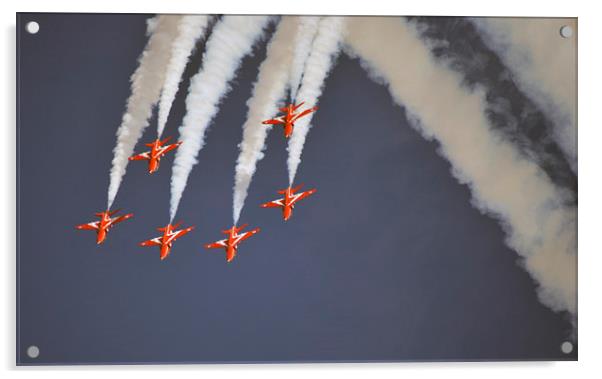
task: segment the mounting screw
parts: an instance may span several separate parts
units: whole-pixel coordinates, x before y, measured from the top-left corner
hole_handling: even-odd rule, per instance
[[[40,353],[40,351],[38,347],[34,345],[27,347],[27,356],[34,359],[38,357]]]
[[[38,23],[34,21],[31,21],[27,23],[25,27],[27,32],[31,34],[35,34],[39,32],[40,27]]]
[[[571,343],[572,342],[566,341],[561,344],[561,350],[564,354],[568,354],[572,352],[573,350],[573,344]]]
[[[564,38],[568,38],[572,37],[573,33],[573,29],[569,26],[567,25],[560,27],[560,35]]]

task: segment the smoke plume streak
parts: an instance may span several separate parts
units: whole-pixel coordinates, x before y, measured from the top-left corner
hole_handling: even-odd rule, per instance
[[[522,257],[523,265],[538,283],[538,294],[541,301],[555,311],[567,311],[576,316],[576,208],[565,205],[563,196],[535,163],[527,159],[512,145],[494,131],[486,115],[486,101],[484,92],[478,88],[471,90],[462,86],[462,78],[456,72],[436,62],[411,25],[398,18],[356,17],[348,20],[347,48],[351,55],[356,55],[374,80],[387,86],[395,103],[405,107],[412,117],[411,124],[428,139],[436,139],[440,144],[440,154],[451,162],[453,175],[462,183],[468,185],[473,197],[473,205],[482,212],[499,220],[507,234],[506,243]]]
[[[137,142],[148,125],[154,107],[157,103],[165,80],[165,68],[170,58],[171,52],[170,47],[177,34],[177,26],[182,16],[161,15],[148,21],[148,28],[149,40],[139,60],[139,65],[131,78],[131,94],[127,101],[126,109],[117,132],[117,142],[114,149],[108,194],[107,210],[111,208],[126,170],[129,156],[131,156]]]
[[[312,45],[310,54],[306,62],[300,89],[297,95],[298,100],[305,102],[309,106],[316,106],[322,91],[324,81],[333,64],[340,49],[340,43],[344,33],[345,25],[345,18],[330,16],[320,19],[317,33]],[[288,145],[288,157],[289,185],[292,185],[301,159],[302,149],[309,131],[313,113],[296,121],[294,130]]]
[[[184,71],[197,42],[206,34],[207,27],[213,16],[201,15],[188,15],[182,17],[178,27],[178,34],[171,47],[171,56],[168,64],[166,67],[166,76],[160,98],[157,122],[157,138],[161,137],[166,123]]]
[[[486,45],[481,33],[470,19],[463,17],[411,17],[411,23],[415,25],[422,40],[426,42],[434,57],[461,75],[465,87],[471,88],[480,87],[486,91],[487,107],[487,115],[492,127],[528,157],[534,160],[550,178],[554,184],[576,194],[577,190],[577,178],[568,160],[551,132],[555,126],[549,116],[545,113],[516,85],[513,73],[490,47]],[[560,38],[559,33],[553,33],[555,38]],[[531,22],[523,19],[520,23]]]
[[[233,200],[233,215],[234,225],[237,223],[246,198],[249,186],[259,160],[263,159],[266,139],[271,126],[262,124],[262,121],[271,117],[277,113],[280,101],[286,96],[286,89],[289,82],[291,65],[295,51],[295,46],[290,43],[301,30],[300,17],[296,16],[283,16],[269,43],[265,60],[261,63],[257,80],[254,85],[252,97],[247,101],[248,109],[247,119],[243,126],[243,137],[240,146],[240,152],[235,170],[235,182]]]
[[[219,104],[230,88],[229,83],[235,76],[236,72],[245,56],[251,53],[255,41],[261,36],[271,17],[267,16],[237,16],[229,15],[224,17],[215,27],[206,45],[206,49],[203,55],[203,65],[200,71],[192,78],[186,100],[186,108],[187,112],[179,129],[181,139],[184,143],[178,148],[172,170],[171,187],[170,220],[174,218],[184,189],[193,166],[197,163],[197,155],[204,145],[204,138],[205,132],[218,110]]]
[[[577,45],[576,36],[569,38],[562,38],[560,32],[561,26],[568,25],[574,30],[578,29],[575,20],[558,18],[475,18],[471,20],[479,30],[487,43],[513,72],[516,83],[554,122],[554,131],[553,136],[569,161],[574,172],[577,172],[577,146],[576,99],[577,93],[576,82],[577,72],[576,51]]]
[[[320,19],[320,17],[314,16],[301,16],[296,37],[294,38],[295,44],[294,57],[291,66],[290,89],[290,97],[292,102],[295,102],[301,80],[306,62],[311,50],[312,43],[316,35]]]

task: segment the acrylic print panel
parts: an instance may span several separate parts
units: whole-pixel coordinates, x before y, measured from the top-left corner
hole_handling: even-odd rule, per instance
[[[577,210],[576,85],[577,19],[510,18],[143,15],[22,13],[17,16],[18,74],[18,364],[111,364],[136,363],[409,361],[456,360],[577,360],[576,215]]]

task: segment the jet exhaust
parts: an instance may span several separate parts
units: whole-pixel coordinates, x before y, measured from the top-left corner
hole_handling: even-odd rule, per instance
[[[180,139],[183,143],[177,151],[172,171],[171,186],[170,221],[174,218],[191,170],[196,163],[198,154],[204,145],[205,132],[216,114],[221,101],[230,89],[229,84],[234,77],[244,57],[251,53],[253,45],[263,34],[264,29],[272,18],[268,16],[237,16],[229,15],[223,17],[215,27],[206,44],[206,49],[203,55],[203,65],[201,69],[191,80],[186,101],[186,114],[179,129]]]
[[[157,138],[160,139],[164,129],[183,74],[190,57],[193,52],[198,41],[204,37],[208,26],[213,17],[205,15],[189,15],[182,17],[178,25],[178,34],[171,46],[171,57],[166,67],[166,76],[161,94],[158,108],[157,129]]]
[[[233,200],[233,216],[234,226],[237,223],[247,195],[249,186],[256,169],[258,161],[263,159],[266,139],[271,127],[265,125],[261,122],[277,113],[279,105],[285,96],[290,77],[290,69],[293,59],[295,46],[291,45],[291,41],[295,40],[297,35],[300,31],[302,17],[294,16],[283,16],[277,28],[268,45],[266,58],[260,65],[257,81],[255,83],[252,96],[247,102],[248,108],[247,118],[243,126],[243,137],[240,146],[240,151],[235,170],[235,180]]]
[[[147,33],[151,34],[149,40],[139,59],[139,65],[131,78],[131,94],[127,101],[126,108],[121,124],[117,131],[117,141],[114,150],[114,156],[110,173],[110,181],[108,191],[107,209],[111,208],[126,170],[129,158],[132,154],[136,144],[142,135],[149,122],[154,107],[157,103],[165,80],[165,69],[170,58],[170,47],[177,34],[178,24],[182,16],[161,15],[149,20]]]
[[[312,43],[316,35],[320,19],[320,17],[314,16],[301,16],[299,22],[297,34],[295,38],[295,44],[293,61],[291,66],[290,89],[290,96],[291,102],[295,102],[297,97],[297,93],[300,85],[306,62],[311,50]]]
[[[319,23],[317,33],[313,41],[310,53],[305,64],[305,68],[301,82],[301,85],[296,97],[304,102],[309,106],[316,106],[320,97],[325,80],[330,70],[335,62],[339,51],[345,28],[345,17],[323,17]],[[288,157],[289,185],[293,184],[301,159],[302,149],[311,125],[312,113],[306,117],[300,119],[296,122],[294,131],[289,141],[288,148]]]

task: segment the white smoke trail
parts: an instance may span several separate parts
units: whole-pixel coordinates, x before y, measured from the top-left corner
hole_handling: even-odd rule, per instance
[[[493,130],[485,113],[486,107],[485,93],[481,90],[472,91],[461,86],[462,78],[452,70],[437,63],[412,27],[406,22],[397,18],[358,17],[349,19],[347,43],[352,54],[357,54],[373,78],[387,86],[394,100],[411,114],[419,116],[412,123],[428,139],[435,139],[441,144],[440,153],[451,162],[453,176],[470,187],[475,208],[500,220],[507,234],[506,243],[523,257],[525,267],[538,282],[540,300],[555,311],[564,310],[576,314],[576,209],[564,205],[563,197],[534,162],[526,159],[508,142]]]
[[[290,76],[290,69],[296,47],[290,43],[300,31],[300,17],[294,16],[283,16],[277,28],[268,45],[266,58],[260,66],[257,80],[254,85],[253,94],[247,103],[248,107],[247,119],[243,126],[243,137],[240,147],[240,152],[235,170],[235,180],[233,206],[233,217],[235,226],[247,196],[247,192],[258,161],[262,159],[265,143],[270,126],[263,125],[262,121],[271,117],[277,112],[279,103],[286,95],[286,90]]]
[[[330,16],[321,19],[319,23],[317,34],[313,41],[310,54],[306,62],[300,89],[297,95],[298,100],[305,102],[309,106],[316,106],[321,93],[324,81],[335,60],[340,48],[340,42],[343,37],[345,26],[345,18]],[[288,145],[288,160],[289,184],[292,185],[300,162],[303,146],[308,132],[310,128],[310,124],[313,114],[301,118],[295,123],[295,127]]]
[[[171,57],[166,68],[166,75],[159,103],[157,127],[157,138],[161,137],[171,109],[172,104],[178,90],[179,84],[189,58],[193,51],[198,41],[204,36],[212,16],[202,15],[184,15],[178,25],[178,36],[173,42],[171,48]]]
[[[186,103],[187,112],[182,125],[179,129],[181,139],[183,143],[177,151],[172,171],[171,188],[170,219],[173,220],[190,173],[200,150],[204,144],[204,134],[214,116],[217,112],[220,101],[230,88],[229,83],[233,78],[244,57],[250,53],[255,41],[261,36],[271,17],[267,16],[235,16],[229,15],[224,17],[215,27],[206,45],[206,50],[203,56],[203,67],[191,80]]]
[[[548,18],[476,18],[472,20],[489,46],[493,49],[512,72],[520,89],[528,95],[547,116],[551,117],[554,124],[554,137],[570,163],[573,171],[577,172],[577,166],[576,75],[577,63],[576,59],[577,37],[561,38],[560,31],[562,26],[569,25],[575,32],[577,28],[576,19]]]
[[[170,47],[177,34],[177,26],[182,16],[161,15],[149,20],[148,25],[149,40],[139,60],[139,65],[131,78],[131,94],[127,101],[126,109],[117,132],[117,142],[114,149],[108,194],[107,210],[111,208],[125,172],[128,162],[128,157],[132,155],[135,145],[142,135],[144,130],[148,125],[148,121],[152,114],[153,107],[158,101],[165,78],[165,69],[170,57]]]
[[[316,35],[320,19],[320,17],[314,16],[301,16],[298,27],[298,31],[294,41],[295,48],[293,61],[291,65],[291,75],[290,82],[291,100],[294,104],[296,98],[306,62],[311,50],[312,43]]]

